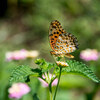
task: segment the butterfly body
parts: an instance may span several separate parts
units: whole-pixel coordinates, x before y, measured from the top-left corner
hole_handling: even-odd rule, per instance
[[[53,51],[51,51],[51,54],[58,56],[62,56],[60,57],[65,56],[71,58],[75,57],[70,54],[68,53],[74,52],[78,47],[78,45],[76,37],[70,33],[68,33],[63,29],[62,28],[61,23],[60,25],[59,21],[55,20],[56,21],[52,21],[49,29],[49,34],[50,44]]]

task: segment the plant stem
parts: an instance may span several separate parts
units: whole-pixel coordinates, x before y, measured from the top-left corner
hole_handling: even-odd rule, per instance
[[[53,100],[55,100],[58,88],[61,75],[62,67],[60,65],[60,70],[59,74],[58,81],[55,92]]]
[[[50,100],[53,100],[52,93],[51,82],[49,85],[49,90],[50,96]]]

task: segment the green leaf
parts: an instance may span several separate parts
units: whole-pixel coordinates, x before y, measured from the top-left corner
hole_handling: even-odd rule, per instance
[[[46,61],[43,59],[36,59],[35,62],[38,66],[39,65],[44,62]]]
[[[47,62],[43,59],[38,59],[34,62],[38,65],[39,65],[40,69],[41,67],[41,72],[44,72],[42,73],[49,71],[53,66],[54,68],[54,64],[52,64],[48,62]]]
[[[10,84],[18,82],[25,82],[29,80],[29,75],[36,76],[40,75],[39,74],[34,72],[35,71],[31,71],[33,70],[28,66],[24,66],[22,65],[20,66],[19,66],[13,70],[12,74],[10,78]]]
[[[73,60],[68,60],[65,62],[67,62],[69,66],[68,67],[64,67],[62,70],[62,72],[69,73],[77,73],[81,75],[85,76],[95,82],[100,83],[100,81],[98,77],[93,73],[91,69],[86,66],[88,65],[86,65],[81,62],[80,62]]]

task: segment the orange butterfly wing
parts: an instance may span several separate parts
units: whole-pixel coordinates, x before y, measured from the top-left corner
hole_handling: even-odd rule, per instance
[[[76,37],[70,33],[66,33],[64,29],[62,29],[62,27],[60,23],[58,22],[60,21],[54,20],[56,21],[52,21],[49,29],[49,34],[50,44],[53,51],[52,50],[52,54],[55,53],[53,54],[63,55],[61,54],[65,55],[74,51],[78,48],[78,43]]]

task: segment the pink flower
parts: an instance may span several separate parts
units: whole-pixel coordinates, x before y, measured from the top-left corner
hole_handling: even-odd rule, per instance
[[[8,89],[9,95],[10,96],[8,97],[17,99],[21,98],[21,97],[31,91],[30,90],[30,89],[28,85],[24,83],[15,83]]]
[[[88,49],[81,51],[80,56],[80,58],[86,61],[89,61],[94,60],[94,61],[98,60],[99,56],[99,55],[97,51],[98,50],[92,49]]]
[[[27,50],[23,49],[19,51],[14,51],[12,56],[13,56],[14,61],[15,60],[26,59],[26,56]]]
[[[42,79],[40,78],[38,78],[42,84],[43,87],[48,87],[50,80],[51,82],[52,77],[55,77],[55,75],[49,74],[49,78],[45,72],[45,76],[43,75],[41,76],[44,78]],[[57,77],[52,83],[52,86],[56,86],[58,82],[58,81]],[[45,80],[47,81],[46,83],[43,79],[47,79]]]
[[[38,51],[34,50],[30,51],[24,50],[26,49],[20,49],[22,50],[18,50],[11,52],[7,52],[6,55],[6,59],[7,61],[16,60],[23,60],[27,58],[34,58],[38,56],[39,55]]]
[[[19,51],[17,50],[18,51],[8,52],[6,54],[6,60],[8,61],[15,60],[26,59],[26,56],[27,50],[23,49]]]
[[[57,77],[52,83],[52,86],[56,86],[58,82],[58,81]]]

